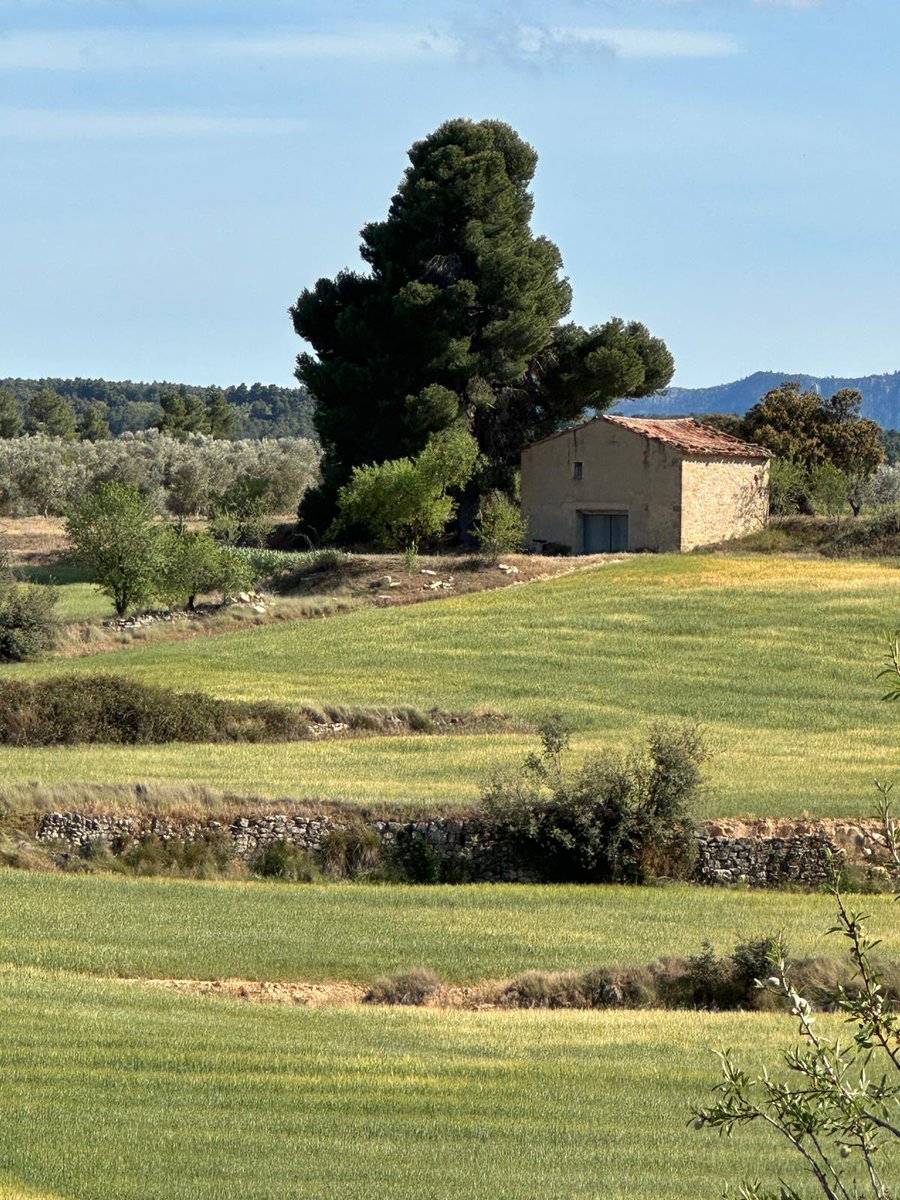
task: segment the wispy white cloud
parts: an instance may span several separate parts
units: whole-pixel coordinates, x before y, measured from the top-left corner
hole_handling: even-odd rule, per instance
[[[563,48],[601,49],[610,51],[623,58],[681,58],[719,57],[736,53],[738,48],[734,38],[727,34],[673,30],[625,28],[582,27],[554,29],[549,32],[555,43]]]
[[[112,140],[188,139],[221,136],[258,136],[294,134],[308,127],[302,119],[275,117],[255,117],[235,115],[215,115],[193,112],[158,113],[79,111],[27,108],[0,108],[0,141]]]
[[[0,36],[0,70],[85,71],[125,71],[181,67],[225,61],[400,61],[455,58],[475,62],[485,59],[501,58],[522,63],[539,63],[576,57],[603,56],[627,59],[718,57],[736,52],[736,44],[728,34],[662,29],[553,26],[549,27],[498,20],[456,28],[449,32],[373,27],[314,33],[287,28],[244,36],[232,35],[141,33],[110,29],[64,32],[24,32]]]
[[[16,33],[0,37],[0,70],[131,70],[143,67],[164,68],[206,61],[287,59],[292,60],[364,59],[373,60],[407,59],[432,55],[451,55],[457,49],[454,39],[422,31],[379,29],[321,33],[287,30],[246,36],[134,32],[102,28],[89,31]]]

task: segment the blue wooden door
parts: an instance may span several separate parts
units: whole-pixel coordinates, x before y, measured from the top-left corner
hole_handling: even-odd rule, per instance
[[[583,514],[583,553],[589,554],[625,552],[628,548],[628,514]]]

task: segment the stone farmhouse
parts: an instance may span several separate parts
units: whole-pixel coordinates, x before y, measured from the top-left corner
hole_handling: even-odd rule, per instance
[[[768,518],[768,450],[687,418],[649,419],[602,415],[528,445],[522,453],[521,499],[532,546],[538,550],[551,545],[558,551],[579,554],[649,550],[687,550],[732,538],[763,527]]]

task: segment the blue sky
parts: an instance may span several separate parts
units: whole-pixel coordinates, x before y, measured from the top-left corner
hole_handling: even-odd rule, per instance
[[[900,369],[900,152],[896,51],[900,41],[900,3],[893,0],[393,0],[0,0],[0,375],[78,375],[201,383],[290,382],[299,344],[285,312],[302,287],[358,261],[358,229],[384,214],[413,142],[453,115],[509,120],[539,151],[534,228],[559,243],[574,290],[574,318],[588,325],[616,315],[643,320],[668,342],[677,360],[676,384],[702,387],[764,369],[852,375]]]

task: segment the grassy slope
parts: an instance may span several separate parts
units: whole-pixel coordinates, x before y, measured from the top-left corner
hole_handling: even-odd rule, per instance
[[[744,938],[785,932],[791,952],[843,954],[841,943],[821,935],[830,922],[832,903],[823,895],[717,891],[676,886],[666,888],[487,886],[282,885],[122,879],[0,871],[0,961],[21,966],[111,975],[367,981],[398,968],[427,964],[452,983],[508,976],[528,968],[559,969],[646,962],[664,954],[694,954],[706,938],[722,952]],[[864,902],[884,940],[884,954],[900,958],[900,929],[887,897],[867,897]]]
[[[237,1003],[154,994],[126,983],[0,972],[0,1077],[4,1082],[0,1158],[11,1179],[76,1200],[267,1200],[285,1195],[301,1200],[480,1200],[590,1200],[692,1200],[719,1195],[724,1178],[757,1173],[771,1143],[746,1132],[730,1142],[686,1128],[690,1107],[704,1098],[717,1070],[709,1045],[729,1044],[757,1063],[786,1039],[788,1023],[770,1018],[687,1014],[467,1014],[394,1010],[255,1008]]]
[[[895,623],[896,568],[886,564],[693,556],[645,556],[547,582],[388,611],[371,609],[329,620],[266,627],[228,636],[160,644],[63,663],[36,664],[17,670],[39,676],[61,670],[126,670],[148,680],[232,696],[327,702],[499,707],[532,719],[559,707],[576,722],[583,749],[631,740],[657,716],[703,721],[716,750],[707,812],[848,815],[870,812],[873,776],[892,772],[896,759],[895,712],[878,703],[879,687],[874,678],[886,631]],[[417,739],[277,748],[247,747],[0,751],[0,778],[128,780],[191,778],[267,795],[346,796],[366,800],[471,800],[490,765],[519,757],[525,739],[509,737],[445,742]]]
[[[51,566],[16,566],[16,573],[19,578],[31,582],[54,585],[57,595],[57,614],[63,622],[72,622],[113,616],[113,607],[111,602],[90,579],[90,573],[83,567],[71,565],[55,565]]]

